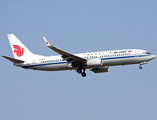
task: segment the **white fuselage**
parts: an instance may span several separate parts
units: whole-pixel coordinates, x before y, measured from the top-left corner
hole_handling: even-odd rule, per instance
[[[91,59],[100,58],[102,62],[101,66],[97,66],[95,67],[112,66],[120,65],[137,64],[146,63],[151,60],[155,58],[155,55],[153,55],[144,50],[136,49],[127,49],[123,50],[116,50],[108,51],[94,52],[90,52],[78,54],[73,54],[87,60]],[[28,58],[24,63],[16,64],[15,65],[26,69],[30,69],[46,71],[51,71],[68,70],[72,70],[72,69],[76,70],[79,68],[75,67],[72,67],[70,63],[69,63],[60,56],[49,56],[49,57],[37,55],[33,58]],[[89,69],[94,67],[88,66],[84,66],[85,69]]]
[[[59,56],[48,56],[50,57],[33,54],[14,34],[8,34],[8,37],[10,44],[14,57],[15,58],[13,58],[6,56],[1,56],[8,60],[12,62],[16,66],[21,67],[27,69],[39,70],[44,71],[50,71],[71,70],[75,70],[84,77],[86,76],[85,70],[87,69],[91,69],[94,73],[99,73],[108,72],[109,70],[109,66],[125,65],[132,64],[140,64],[139,68],[142,69],[142,65],[155,58],[155,55],[152,54],[144,50],[136,49],[115,50],[110,51],[92,52],[83,53],[77,54],[72,54],[70,53],[57,48],[55,46],[51,45],[49,41],[44,37],[43,38],[47,47],[59,54],[61,55]]]

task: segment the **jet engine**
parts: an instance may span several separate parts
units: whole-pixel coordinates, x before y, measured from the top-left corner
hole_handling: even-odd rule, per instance
[[[98,73],[109,72],[109,67],[107,66],[108,67],[104,67],[92,68],[91,71],[93,71],[94,73]]]
[[[102,66],[102,60],[99,58],[95,58],[93,59],[88,59],[87,62],[87,66],[90,67],[95,67]]]

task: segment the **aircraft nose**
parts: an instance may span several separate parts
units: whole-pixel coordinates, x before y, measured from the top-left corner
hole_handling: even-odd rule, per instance
[[[156,56],[155,54],[153,57],[153,60]]]
[[[156,56],[157,55],[152,55],[152,59],[154,59]]]

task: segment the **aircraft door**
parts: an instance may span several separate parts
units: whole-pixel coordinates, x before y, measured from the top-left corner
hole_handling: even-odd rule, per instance
[[[36,66],[36,60],[34,58],[33,62],[33,66]]]
[[[139,55],[139,52],[137,50],[135,53],[136,57],[140,56]]]

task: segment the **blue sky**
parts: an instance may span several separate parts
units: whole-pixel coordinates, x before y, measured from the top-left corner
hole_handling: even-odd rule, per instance
[[[11,62],[10,62],[1,57],[0,82],[0,120],[32,120],[36,119],[41,120],[45,119],[50,120],[67,120],[71,119],[80,120],[102,120],[106,119],[113,120],[157,120],[156,110],[157,112],[157,80],[156,67],[157,69],[156,59],[152,60],[146,65],[144,65],[142,70],[139,70],[139,65],[134,65],[110,67],[110,71],[107,73],[95,74],[88,70],[87,71],[87,77],[83,78],[74,71],[47,72],[27,70],[13,66]],[[34,53],[48,56],[51,55],[58,55],[58,54],[47,48],[42,37],[44,36],[55,46],[71,53],[76,53],[111,50],[122,49],[143,49],[157,55],[157,33],[157,2],[152,0],[139,1],[131,0],[123,1],[87,0],[71,1],[73,0],[62,1],[54,0],[50,1],[46,0],[34,1],[29,0],[25,1],[10,1],[6,0],[0,2],[0,38],[1,42],[0,47],[0,54],[13,57],[7,36],[7,34],[13,33]]]

